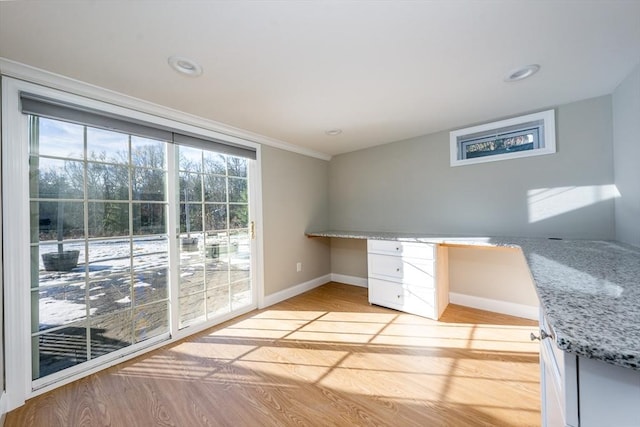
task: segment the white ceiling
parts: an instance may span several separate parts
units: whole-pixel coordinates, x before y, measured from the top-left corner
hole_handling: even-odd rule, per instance
[[[470,1],[185,1],[0,1],[0,57],[26,64],[325,154],[334,155],[384,143],[500,118],[610,93],[640,61],[640,1],[552,1],[536,0]],[[168,67],[167,57],[178,54],[201,63],[205,73],[199,78],[184,77]],[[503,77],[513,69],[533,62],[541,65],[541,71],[526,81],[505,84]],[[326,136],[325,129],[342,128],[339,136]]]

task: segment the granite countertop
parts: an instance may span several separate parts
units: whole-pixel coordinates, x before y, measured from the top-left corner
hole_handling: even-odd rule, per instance
[[[306,234],[311,237],[330,237],[390,240],[432,243],[451,245],[521,248],[529,266],[540,302],[549,323],[553,329],[555,343],[562,350],[583,357],[601,360],[611,364],[640,371],[640,248],[612,241],[546,239],[542,238],[472,237],[430,234],[420,235],[406,233],[327,231]]]

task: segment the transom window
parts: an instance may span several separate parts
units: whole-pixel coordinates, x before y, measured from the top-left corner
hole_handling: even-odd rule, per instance
[[[553,153],[555,152],[555,138],[554,111],[548,111],[459,130],[450,133],[451,166],[458,166],[468,164]]]

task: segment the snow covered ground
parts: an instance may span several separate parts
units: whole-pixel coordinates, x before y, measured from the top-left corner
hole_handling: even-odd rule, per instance
[[[64,250],[76,250],[80,252],[78,266],[69,272],[47,272],[42,261],[42,254],[58,251],[56,243],[40,244],[39,263],[39,288],[33,291],[38,294],[40,330],[69,324],[84,319],[88,316],[97,316],[130,308],[133,301],[136,305],[165,300],[168,296],[168,239],[155,237],[134,239],[133,244],[127,239],[93,241],[88,244],[88,269],[85,264],[87,248],[84,243],[65,243]],[[180,253],[181,279],[185,284],[201,282],[206,269],[208,275],[216,275],[216,282],[225,280],[229,269],[249,275],[249,241],[241,242],[228,254],[221,254],[215,259],[205,257],[202,246],[196,251],[184,251]]]

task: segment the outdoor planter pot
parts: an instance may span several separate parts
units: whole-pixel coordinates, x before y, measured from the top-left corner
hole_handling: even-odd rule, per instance
[[[79,250],[68,250],[70,251],[55,252],[44,254],[42,256],[43,261],[46,271],[70,271],[77,266],[79,255]]]
[[[185,251],[194,251],[198,249],[198,238],[196,237],[184,237],[180,239],[181,247],[181,249]]]

